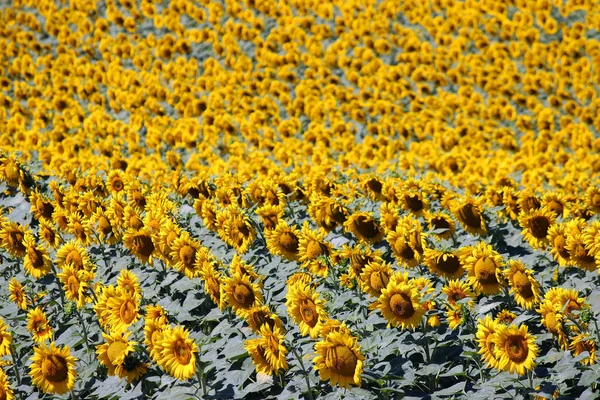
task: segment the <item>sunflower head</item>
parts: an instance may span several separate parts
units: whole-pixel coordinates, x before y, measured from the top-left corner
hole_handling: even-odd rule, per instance
[[[500,292],[502,285],[502,278],[500,273],[503,266],[503,262],[502,258],[491,246],[483,242],[479,242],[475,247],[462,248],[459,253],[465,269],[468,274],[470,284],[477,293],[486,294],[494,294]]]
[[[346,231],[353,233],[359,241],[371,244],[377,243],[383,238],[384,232],[379,223],[370,213],[362,212],[357,212],[350,216],[344,224]]]
[[[424,314],[424,310],[421,304],[421,296],[415,287],[410,282],[404,283],[400,283],[392,281],[382,290],[378,300],[378,307],[388,322],[388,325],[400,326],[404,329],[414,329],[418,327]]]
[[[535,337],[529,334],[528,329],[526,325],[517,326],[512,324],[507,326],[499,324],[493,336],[494,348],[495,356],[498,361],[496,368],[500,370],[507,371],[521,375],[525,374],[525,370],[532,370],[535,365],[535,359],[538,354],[538,348],[535,342]]]
[[[388,284],[393,273],[392,269],[390,264],[385,262],[370,262],[360,276],[360,284],[364,291],[374,297],[379,297]]]
[[[273,255],[278,255],[289,260],[298,260],[300,256],[299,250],[300,240],[300,231],[295,227],[289,226],[285,220],[279,220],[276,226],[273,230],[269,230],[265,232],[267,243],[267,247]]]
[[[327,318],[323,300],[320,299],[320,295],[314,291],[314,289],[309,286],[297,281],[296,285],[288,286],[288,292],[286,298],[286,304],[288,311],[294,322],[298,324],[300,329],[300,333],[305,336],[309,334],[311,338],[316,338],[320,333],[323,324]]]
[[[534,248],[544,250],[547,246],[549,242],[548,237],[548,233],[550,228],[555,222],[554,214],[544,208],[541,208],[532,210],[528,213],[522,212],[519,217],[519,221],[523,229],[522,234],[527,242]]]
[[[362,354],[355,338],[346,333],[338,332],[332,332],[314,346],[317,356],[313,359],[315,370],[319,372],[319,375],[322,380],[330,380],[332,385],[338,385],[341,387],[348,387],[352,385],[360,386],[361,382],[361,376],[363,369],[363,362],[365,358]]]
[[[70,355],[70,348],[66,346],[59,348],[52,342],[49,347],[44,344],[34,347],[34,355],[31,359],[32,363],[30,367],[30,375],[35,386],[45,393],[50,394],[63,394],[73,389],[75,383],[76,373],[75,368],[76,358]]]
[[[196,368],[196,355],[199,349],[193,339],[189,338],[189,332],[184,328],[180,326],[171,329],[163,330],[163,336],[161,346],[161,351],[160,358],[158,362],[160,366],[164,368],[171,375],[180,380],[186,380],[195,374]]]
[[[480,203],[482,202],[478,199],[471,198],[467,198],[456,202],[452,207],[452,209],[457,218],[467,232],[472,234],[481,235],[487,234],[486,222],[483,217]]]
[[[449,279],[459,279],[464,273],[459,256],[451,251],[440,251],[433,249],[426,249],[424,253],[425,263],[433,273]]]
[[[28,331],[32,334],[33,338],[36,343],[40,343],[50,339],[52,337],[53,331],[49,323],[47,316],[39,306],[28,312],[28,320],[27,327]]]

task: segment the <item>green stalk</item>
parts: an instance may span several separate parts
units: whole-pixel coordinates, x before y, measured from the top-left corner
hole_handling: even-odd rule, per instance
[[[298,360],[301,367],[304,373],[305,380],[307,384],[308,392],[308,396],[309,400],[313,400],[313,397],[312,390],[308,376],[308,371],[306,370],[303,362],[302,359],[296,350],[295,347],[291,347],[293,352],[295,356]]]

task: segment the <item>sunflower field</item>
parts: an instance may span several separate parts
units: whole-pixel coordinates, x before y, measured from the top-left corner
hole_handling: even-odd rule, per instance
[[[17,0],[0,2],[0,400],[67,399],[450,399],[588,399],[600,397],[598,357],[600,298],[600,3],[596,0]]]

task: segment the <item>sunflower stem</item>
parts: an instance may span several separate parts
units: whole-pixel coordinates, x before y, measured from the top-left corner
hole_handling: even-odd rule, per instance
[[[304,373],[305,380],[307,384],[308,394],[308,396],[309,400],[313,400],[312,387],[311,389],[310,381],[308,375],[309,371],[306,370],[303,362],[302,359],[295,348],[293,347],[292,346],[292,350],[300,365]]]
[[[94,354],[93,353],[90,346],[90,342],[88,337],[87,330],[84,323],[79,310],[76,306],[75,309],[79,322],[82,327],[84,339],[86,343],[86,346],[88,350],[90,358],[90,361],[93,361],[93,356],[90,354]]]
[[[11,357],[13,362],[13,367],[15,374],[16,379],[19,386],[21,385],[21,379],[19,370],[17,366],[17,362],[15,354],[16,354],[16,350],[14,346],[14,343],[11,343],[10,348]]]
[[[528,375],[529,385],[531,389],[534,389],[533,382],[533,371],[529,370],[528,373]]]
[[[61,286],[60,282],[56,269],[56,268],[54,265],[54,263],[52,263],[52,270],[58,286],[61,300],[61,307],[64,311],[65,305],[65,300],[64,296],[62,284]]]

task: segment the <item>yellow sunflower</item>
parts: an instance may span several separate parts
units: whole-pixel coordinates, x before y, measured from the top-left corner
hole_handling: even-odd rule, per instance
[[[284,343],[285,331],[277,327],[271,327],[267,324],[264,324],[258,332],[264,341],[264,355],[272,371],[275,372],[288,369],[288,365],[286,358],[288,351]]]
[[[16,222],[5,220],[0,226],[0,244],[8,253],[14,257],[21,258],[26,255],[26,247],[24,240],[27,232],[26,228]]]
[[[234,207],[227,207],[224,217],[225,217],[223,224],[218,224],[223,227],[218,232],[222,239],[239,253],[244,254],[248,251],[256,236],[256,231],[251,222],[248,216],[245,215],[242,210]]]
[[[126,181],[124,172],[118,169],[112,169],[109,173],[106,179],[106,187],[113,193],[121,192],[125,190],[126,186],[125,179]]]
[[[501,324],[496,326],[496,330],[493,335],[494,349],[495,356],[498,361],[496,368],[500,370],[507,371],[521,375],[525,374],[525,370],[533,370],[538,352],[538,348],[535,342],[535,337],[529,334],[526,324],[520,326],[512,325],[506,326]]]
[[[93,232],[89,226],[88,220],[83,217],[79,212],[69,213],[68,219],[68,223],[66,229],[66,231],[74,236],[75,238],[81,245],[86,246],[90,245],[93,241]]]
[[[598,348],[596,342],[589,333],[580,333],[572,338],[569,347],[575,357],[584,352],[588,352],[589,355],[580,361],[581,364],[586,365],[591,365],[596,363],[597,359],[596,353]]]
[[[39,279],[47,275],[52,270],[52,262],[49,256],[48,250],[45,246],[37,244],[34,237],[31,235],[27,234],[24,239],[24,243],[27,249],[23,264],[25,271],[35,279]]]
[[[119,333],[125,331],[129,326],[137,321],[140,317],[139,300],[127,293],[117,289],[115,295],[109,297],[106,301],[106,309],[103,314],[103,316],[106,320],[107,324],[110,328],[111,333]]]
[[[76,377],[75,364],[77,359],[70,354],[70,348],[66,346],[59,348],[52,342],[49,347],[44,344],[34,347],[34,355],[31,359],[30,374],[33,384],[46,394],[63,394],[73,389]]]
[[[193,339],[189,338],[189,333],[184,327],[178,326],[175,328],[163,331],[161,357],[159,363],[169,374],[180,380],[186,380],[195,374],[196,368],[196,354],[199,352],[197,346]]]
[[[144,326],[144,344],[149,353],[152,360],[158,363],[161,358],[162,347],[162,343],[164,332],[172,328],[163,321],[147,319]]]
[[[493,340],[495,332],[498,330],[499,324],[492,319],[488,314],[484,320],[479,319],[478,322],[476,336],[476,340],[478,343],[479,349],[478,353],[482,355],[483,361],[487,364],[488,368],[497,368],[499,361],[495,354],[495,344]]]
[[[548,234],[549,229],[555,222],[554,214],[544,208],[543,208],[533,210],[528,213],[522,212],[519,216],[519,223],[523,229],[522,234],[527,242],[534,248],[543,250],[549,245]]]
[[[205,267],[200,270],[200,276],[204,283],[204,290],[210,297],[220,310],[225,306],[225,301],[226,297],[223,292],[223,279],[221,273],[215,269],[214,263],[208,262]]]
[[[286,306],[290,315],[295,323],[299,325],[300,333],[304,336],[309,335],[313,339],[318,337],[323,323],[327,318],[324,305],[324,301],[320,299],[320,294],[315,292],[310,286],[298,282],[290,287],[289,285],[286,300]]]
[[[302,227],[299,243],[299,260],[302,264],[302,266],[311,270],[314,265],[319,263],[319,259],[323,256],[328,257],[332,252],[332,245],[325,240],[326,234],[324,230],[317,231],[310,229],[309,225],[306,221]]]
[[[567,340],[567,336],[564,329],[564,322],[565,318],[560,309],[560,306],[554,303],[553,301],[545,299],[540,305],[540,308],[536,310],[542,317],[542,324],[553,336],[557,338],[558,342],[562,349],[567,349],[568,345]]]
[[[431,272],[443,277],[450,279],[459,279],[464,274],[464,270],[461,264],[459,256],[450,251],[440,251],[433,249],[425,249],[424,255],[425,263],[429,268]]]
[[[91,215],[88,221],[88,227],[90,231],[94,232],[103,243],[114,244],[121,240],[122,236],[122,231],[120,230],[120,226],[114,226],[107,211],[100,207],[98,207]]]
[[[75,240],[70,240],[62,245],[57,251],[55,263],[59,269],[63,269],[66,265],[71,265],[76,271],[87,270],[91,269],[92,265],[89,255],[83,246]]]
[[[372,296],[378,298],[381,294],[382,290],[386,288],[393,273],[390,263],[383,262],[372,262],[367,265],[361,273],[359,282],[363,290]]]
[[[294,226],[289,226],[285,220],[281,219],[277,224],[274,229],[265,231],[267,247],[271,254],[280,256],[288,260],[298,260],[300,255],[299,253],[300,231]]]
[[[555,214],[556,217],[561,217],[566,218],[569,213],[568,204],[565,199],[565,197],[562,193],[555,191],[547,192],[542,196],[541,204],[549,211]]]
[[[13,400],[14,398],[14,394],[12,388],[10,387],[10,383],[6,374],[1,368],[0,371],[0,399],[7,400]]]
[[[505,309],[503,309],[496,315],[495,319],[495,323],[496,322],[499,324],[509,325],[515,320],[517,316],[515,313]]]
[[[161,305],[156,304],[154,305],[147,305],[145,309],[145,322],[153,321],[159,324],[166,324],[168,321],[168,317],[167,312]]]
[[[166,218],[160,227],[158,235],[154,234],[153,240],[158,236],[157,240],[158,246],[158,250],[160,253],[167,266],[171,266],[175,263],[172,257],[171,258],[171,253],[173,250],[172,246],[176,239],[179,238],[182,232],[182,228],[171,218]]]
[[[526,309],[531,309],[540,302],[540,285],[533,276],[533,271],[526,268],[522,262],[514,260],[510,260],[504,274],[511,286],[511,293],[514,294],[515,300],[520,306]]]
[[[445,231],[434,234],[443,239],[450,239],[453,235],[455,231],[456,227],[454,221],[450,215],[446,213],[437,211],[439,212],[427,212],[425,215],[425,219],[427,222],[429,230],[440,230],[445,229]]]
[[[424,249],[421,241],[418,242],[410,239],[418,237],[423,238],[417,233],[411,236],[404,226],[399,225],[395,231],[389,232],[386,239],[390,245],[394,256],[399,265],[401,265],[407,268],[413,268],[421,262],[424,254]]]
[[[356,212],[350,216],[344,224],[345,230],[354,234],[355,237],[361,242],[372,244],[378,243],[384,237],[384,232],[378,221],[374,218],[372,214],[365,212]]]
[[[11,353],[12,336],[8,329],[8,328],[3,318],[0,317],[0,358]]]
[[[385,236],[397,228],[399,221],[400,215],[399,217],[398,207],[392,203],[385,202],[380,205],[380,218],[381,224],[384,230]]]
[[[31,211],[36,217],[39,220],[45,219],[46,220],[51,220],[54,210],[54,206],[51,200],[42,194],[36,189],[31,193],[30,197]]]
[[[326,338],[330,333],[335,332],[341,333],[345,335],[350,335],[351,333],[349,329],[346,324],[337,320],[329,318],[322,326],[321,333],[321,338]]]
[[[452,280],[447,282],[445,286],[442,289],[442,293],[446,295],[448,304],[454,306],[458,304],[458,301],[467,298],[471,299],[468,304],[473,307],[475,295],[472,291],[468,283],[464,281],[456,280]]]
[[[446,312],[446,318],[450,329],[455,330],[463,323],[464,313],[463,308],[459,305],[448,305]]]
[[[283,331],[284,327],[283,323],[277,314],[273,313],[267,305],[260,306],[255,306],[248,310],[244,310],[241,314],[248,324],[253,331],[257,333],[261,330],[262,326],[266,324],[272,329],[278,328],[279,330]]]
[[[41,220],[39,227],[39,237],[48,245],[53,248],[57,248],[59,244],[60,244],[62,240],[60,235],[55,226],[51,221]]]
[[[189,232],[182,230],[179,237],[172,242],[170,257],[174,262],[173,267],[190,279],[200,275],[200,269],[197,264],[196,261],[198,254],[201,250],[202,246],[200,242],[189,234]]]
[[[404,329],[415,329],[420,323],[425,312],[421,304],[420,294],[415,287],[408,283],[397,283],[392,281],[382,290],[378,300],[378,307],[381,311],[384,317],[388,322],[388,326],[392,325],[396,327],[400,326]]]
[[[102,332],[105,343],[96,346],[96,352],[98,359],[108,370],[108,375],[116,375],[116,368],[123,363],[127,355],[135,351],[134,345],[138,344],[134,341],[129,341],[129,337],[132,333],[128,331],[121,331],[123,332],[109,334]]]
[[[566,229],[565,225],[561,223],[555,223],[549,228],[548,233],[548,238],[550,246],[550,252],[559,265],[565,267],[573,264],[573,261],[569,252],[566,247],[567,242],[567,238]]]
[[[155,257],[156,249],[151,232],[146,228],[138,229],[130,228],[123,234],[123,244],[134,256],[144,263],[153,265],[153,257]]]
[[[451,208],[452,211],[468,233],[475,235],[483,235],[487,234],[486,223],[482,213],[482,200],[478,198],[472,198],[464,198],[459,201],[457,200],[452,203]]]
[[[216,217],[217,217],[217,207],[212,200],[204,200],[201,205],[200,214],[205,225],[207,229],[214,232],[218,229]],[[198,199],[194,202],[196,207],[196,202],[200,202],[202,200]]]
[[[274,206],[270,204],[266,204],[256,209],[255,213],[260,216],[266,233],[267,231],[272,230],[276,228],[279,222],[284,215],[284,208],[283,204],[278,206]]]
[[[257,283],[261,289],[263,286],[262,281],[264,280],[264,276],[260,275],[255,271],[254,267],[243,261],[241,257],[237,254],[235,254],[230,265],[229,271],[232,276],[236,274],[244,275],[248,276],[253,283]]]
[[[224,278],[223,282],[224,288],[223,290],[226,297],[227,304],[231,306],[237,314],[241,314],[244,310],[248,310],[261,304],[263,300],[262,293],[258,284],[251,282],[250,278],[246,275],[236,274],[229,278]]]
[[[29,302],[25,293],[23,285],[15,278],[12,278],[9,284],[9,289],[10,297],[9,295],[10,300],[14,302],[20,309],[25,310],[27,309]]]
[[[584,270],[591,271],[595,271],[598,267],[594,256],[590,254],[589,250],[586,247],[584,240],[583,233],[570,233],[567,237],[565,248],[569,253],[573,264]]]
[[[121,270],[117,279],[117,286],[125,293],[134,298],[141,300],[142,295],[139,280],[135,274],[131,271],[126,269]]]
[[[582,233],[582,238],[584,245],[590,256],[598,257],[600,254],[600,221],[592,221],[589,225],[585,227]]]
[[[89,284],[94,278],[96,274],[92,271],[82,270],[76,270],[71,264],[67,264],[57,276],[63,285],[66,299],[76,302],[79,309],[87,303],[91,302],[91,297],[87,295]]]
[[[348,274],[351,279],[359,278],[366,266],[371,262],[378,263],[383,262],[382,253],[380,250],[373,251],[369,246],[361,246],[351,247],[344,245],[342,249],[338,254],[340,258],[349,260]]]
[[[116,366],[115,372],[120,378],[124,378],[129,384],[141,378],[146,373],[148,369],[148,365],[140,360],[138,356],[134,353],[129,353],[125,358],[122,363]]]
[[[319,372],[319,375],[322,380],[329,380],[332,385],[338,385],[341,387],[348,387],[352,385],[360,386],[361,382],[361,375],[363,371],[363,362],[365,358],[360,350],[355,338],[347,334],[336,332],[331,332],[327,337],[322,339],[315,344],[315,351],[317,355],[313,360],[315,370]]]
[[[47,316],[39,306],[34,309],[29,311],[28,316],[27,330],[33,335],[33,339],[36,343],[40,343],[50,339],[52,337],[53,331],[49,323]]]
[[[422,216],[429,208],[429,203],[426,197],[423,193],[418,190],[412,188],[407,190],[403,190],[399,195],[400,201],[401,206],[402,204],[403,209],[409,212],[418,217]]]
[[[479,294],[496,294],[500,292],[502,285],[501,272],[503,265],[502,257],[489,245],[484,242],[479,242],[476,246],[463,248],[459,251],[461,260],[468,275],[469,285]]]

